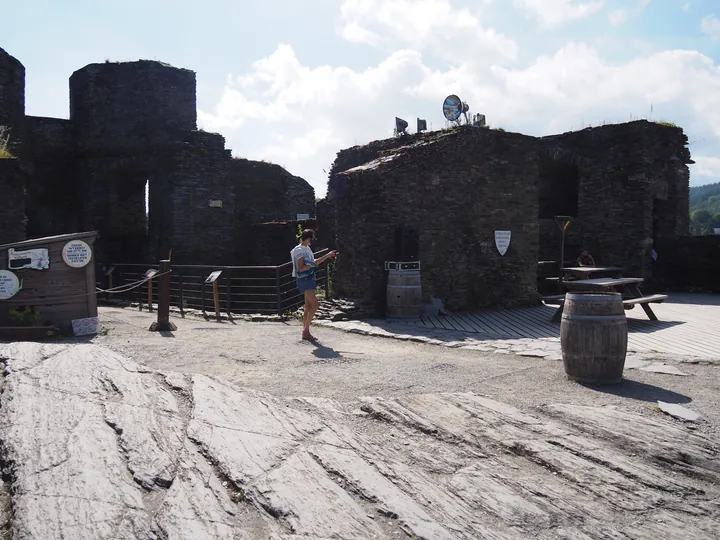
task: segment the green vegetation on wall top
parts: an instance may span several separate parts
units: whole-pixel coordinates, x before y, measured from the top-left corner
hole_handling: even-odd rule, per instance
[[[9,149],[9,128],[4,126],[0,126],[0,159],[9,159],[14,158]]]

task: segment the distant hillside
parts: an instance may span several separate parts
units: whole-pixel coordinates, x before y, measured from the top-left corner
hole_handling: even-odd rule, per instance
[[[690,188],[690,232],[694,235],[699,235],[712,234],[714,228],[720,228],[720,182],[712,184]]]

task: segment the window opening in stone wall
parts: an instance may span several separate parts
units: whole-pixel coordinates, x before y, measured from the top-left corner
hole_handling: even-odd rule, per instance
[[[551,219],[559,215],[571,216],[576,217],[578,212],[579,175],[578,169],[575,165],[548,159],[541,161],[539,169],[539,219]]]
[[[117,235],[146,235],[147,222],[146,205],[145,201],[146,195],[145,189],[147,178],[145,174],[140,175],[132,171],[119,171],[115,174],[113,183],[108,191],[113,192],[108,196],[110,203],[107,214],[104,220],[107,224],[108,230]]]

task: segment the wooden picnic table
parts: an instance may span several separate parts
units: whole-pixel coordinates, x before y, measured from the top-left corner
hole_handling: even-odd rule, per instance
[[[618,277],[622,274],[623,268],[610,266],[606,267],[586,266],[580,266],[576,267],[567,267],[562,269],[565,275],[576,277],[583,276],[581,277],[589,278],[594,275],[600,275],[604,274]]]
[[[645,281],[643,278],[624,277],[625,278],[597,278],[578,280],[572,280],[564,283],[565,287],[570,291],[579,292],[596,292],[600,291],[619,292],[623,295],[623,303],[628,310],[636,305],[640,305],[650,320],[657,321],[657,317],[648,304],[664,302],[669,297],[658,294],[644,297],[638,286]],[[561,320],[563,308],[563,303],[561,302],[559,307],[553,316],[552,320],[556,322]]]
[[[600,276],[610,277],[614,277],[618,278],[622,276],[623,268],[610,266],[606,267],[588,266],[569,266],[562,269],[563,276],[562,283],[558,276],[545,278],[545,281],[557,283],[559,293],[561,289],[560,285],[566,282],[581,279],[587,279]]]

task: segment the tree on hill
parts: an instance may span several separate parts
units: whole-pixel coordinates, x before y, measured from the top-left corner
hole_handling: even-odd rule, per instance
[[[710,184],[710,185],[695,187],[691,188],[690,195],[690,233],[694,235],[704,235],[713,234],[714,228],[720,228],[720,183]]]

